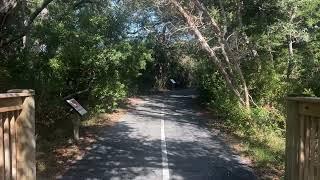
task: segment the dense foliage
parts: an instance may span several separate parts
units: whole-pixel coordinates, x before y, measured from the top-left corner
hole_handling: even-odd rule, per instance
[[[81,91],[82,93],[74,96],[92,113],[113,111],[125,97],[153,89],[164,89],[170,87],[169,78],[176,79],[180,87],[197,86],[204,103],[221,115],[228,125],[238,131],[240,135],[253,136],[260,142],[266,142],[271,150],[276,142],[267,140],[271,137],[283,138],[285,125],[285,109],[284,98],[291,95],[320,96],[320,0],[249,0],[245,1],[239,0],[214,1],[182,0],[153,1],[145,0],[120,1],[106,0],[98,1],[84,0],[76,1],[48,0],[40,1],[4,1],[0,10],[0,86],[2,91],[12,88],[30,88],[36,90],[37,130],[41,137],[48,130],[64,129],[70,118],[69,110],[64,101],[65,96]],[[283,140],[280,141],[274,151],[283,151]]]
[[[279,164],[273,162],[283,162],[284,148],[285,124],[285,96],[320,96],[319,81],[320,76],[319,45],[320,26],[319,9],[320,1],[313,1],[294,0],[290,1],[243,1],[240,15],[237,9],[237,5],[232,3],[224,2],[225,13],[228,13],[227,26],[238,26],[240,32],[244,34],[247,39],[250,54],[246,55],[241,61],[241,65],[248,87],[251,97],[251,110],[247,110],[237,103],[237,98],[230,91],[227,87],[225,81],[208,60],[201,61],[198,67],[198,73],[199,85],[204,102],[215,109],[223,118],[235,133],[250,139],[248,151],[255,154],[258,162],[267,163],[275,163],[270,166],[273,167]],[[217,7],[213,6],[212,14],[219,19],[222,11],[220,6]],[[261,147],[260,143],[264,144],[268,148],[256,149],[256,145]],[[242,25],[235,23],[241,19]]]

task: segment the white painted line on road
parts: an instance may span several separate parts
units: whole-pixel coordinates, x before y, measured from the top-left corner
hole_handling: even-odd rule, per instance
[[[169,180],[169,172],[168,163],[167,152],[165,136],[164,122],[164,118],[162,118],[161,121],[161,143],[162,159],[162,169],[163,167],[162,171],[163,173],[162,180]],[[162,104],[163,109],[164,108],[164,104]],[[163,115],[164,117],[164,112]]]

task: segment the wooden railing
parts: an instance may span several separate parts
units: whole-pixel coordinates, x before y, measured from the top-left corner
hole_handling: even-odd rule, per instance
[[[320,180],[320,98],[296,97],[288,97],[287,100],[287,113],[286,136],[286,165],[285,180]]]
[[[35,118],[34,114],[35,110],[34,97],[33,99],[34,93],[32,90],[11,90],[6,93],[0,94],[0,180],[32,180],[36,179],[35,152]]]

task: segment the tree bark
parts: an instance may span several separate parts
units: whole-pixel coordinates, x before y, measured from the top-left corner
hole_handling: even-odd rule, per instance
[[[22,38],[28,34],[30,30],[35,19],[36,19],[43,9],[44,9],[52,2],[56,0],[43,0],[42,4],[37,8],[35,9],[28,19],[25,24],[25,26],[20,32],[13,36],[8,38],[4,38],[0,37],[0,49],[12,43],[22,39]],[[73,10],[78,8],[82,6],[81,5],[89,3],[92,4],[92,3],[96,3],[96,1],[86,0],[82,0],[78,2],[77,2],[70,7],[70,10]]]
[[[23,38],[28,33],[30,29],[32,24],[34,21],[44,8],[46,8],[53,0],[44,0],[40,7],[36,8],[36,10],[31,14],[30,18],[26,21],[25,26],[25,28],[20,32],[22,33],[17,34],[17,35],[10,38],[4,39],[0,39],[0,48],[1,48],[10,44],[14,42]]]
[[[219,47],[220,45],[221,52],[227,65],[230,70],[229,76],[227,72],[227,76],[226,81],[231,89],[236,89],[237,92],[233,91],[239,98],[242,103],[246,108],[250,108],[250,96],[246,81],[240,67],[240,59],[237,58],[224,36],[226,32],[226,24],[222,33],[221,29],[215,20],[210,15],[206,8],[197,0],[193,0],[198,9],[202,11],[208,20],[213,29],[213,31],[216,35],[218,39]],[[222,15],[225,22],[226,20],[226,16],[223,5],[222,1],[220,0],[219,3],[220,7],[222,11]],[[225,69],[222,64],[218,59],[218,63],[214,63],[222,66],[223,71]],[[240,81],[241,86],[238,85],[236,78],[236,76],[238,76]],[[243,90],[243,98],[241,94],[241,92],[240,94],[242,88]],[[226,75],[220,70],[220,71],[226,78]],[[179,4],[176,0],[176,6],[179,5]],[[188,15],[187,11],[184,16]],[[199,34],[202,35],[200,31],[199,30]],[[217,58],[216,54],[214,58]],[[234,84],[231,87],[230,84]],[[192,17],[189,14],[190,18]],[[227,82],[230,80],[230,83]],[[239,96],[237,95],[239,92]],[[204,37],[203,40],[205,41]],[[181,8],[183,9],[180,5]]]
[[[220,60],[219,60],[214,51],[210,46],[200,31],[196,26],[194,21],[191,15],[175,0],[170,0],[171,3],[178,9],[179,13],[183,16],[191,30],[198,40],[200,44],[202,49],[206,51],[209,55],[210,58],[217,67],[219,72],[221,73],[227,85],[231,91],[238,99],[241,103],[241,104],[246,105],[246,100],[243,99],[239,91],[235,85],[233,83],[231,79],[234,77],[230,77],[226,70],[226,68]],[[213,23],[215,33],[219,36],[223,36],[221,33],[219,26],[212,19],[212,25]],[[205,10],[204,13],[206,13]]]
[[[294,62],[293,55],[294,55],[293,50],[294,37],[291,31],[287,36],[288,44],[288,51],[289,55],[288,59],[287,74],[286,73],[287,77],[286,76],[288,82],[290,80],[290,76],[292,72],[293,68],[293,60]],[[293,23],[295,16],[295,12],[293,9],[292,12],[290,14],[290,18],[289,23],[292,24],[293,24]]]
[[[239,76],[242,87],[243,85],[244,95],[245,107],[249,109],[250,107],[250,96],[246,82],[244,76],[240,67],[240,59],[236,57],[233,50],[231,49],[229,44],[227,40],[225,39],[224,35],[226,32],[226,25],[224,25],[224,32],[220,32],[220,34],[224,34],[219,37],[220,41],[219,39],[220,46],[224,45],[223,46],[222,50],[225,55],[225,59],[226,58],[229,56],[231,56],[232,57],[228,59],[232,59],[232,66],[235,70],[235,71]],[[225,22],[223,23],[226,23],[226,14],[223,6],[223,2],[220,0],[219,1],[220,7],[222,10],[222,15],[224,16],[223,18]],[[206,8],[202,5],[202,10],[205,11],[206,11],[206,15],[210,18],[212,22],[214,21],[212,17],[210,17],[208,12]],[[240,26],[242,26],[242,21],[240,16],[239,18]],[[194,0],[197,1],[199,5],[200,4],[198,0]]]
[[[210,23],[213,28],[213,30],[217,36],[219,45],[220,45],[222,53],[226,62],[227,62],[228,66],[238,74],[241,84],[243,87],[244,95],[243,100],[244,98],[244,104],[246,108],[250,108],[250,96],[248,88],[244,76],[240,67],[240,59],[237,58],[224,36],[226,32],[226,28],[224,28],[224,32],[222,32],[220,28],[215,19],[212,18],[206,8],[197,0],[193,0],[198,8],[202,11],[203,11],[205,16],[209,19]],[[221,0],[219,0],[219,4],[221,9],[222,9],[222,15],[225,22],[226,20],[226,15],[224,9],[223,4]],[[237,76],[234,73],[233,76]],[[239,86],[239,92],[241,88]],[[226,27],[226,25],[223,26]]]
[[[6,14],[9,10],[15,8],[16,4],[17,6],[17,2],[16,0],[4,1],[6,0],[1,0],[0,3],[0,13]]]
[[[292,73],[293,65],[293,42],[291,37],[290,35],[288,42],[288,51],[289,55],[288,60],[288,64],[286,77],[289,82],[290,77]]]

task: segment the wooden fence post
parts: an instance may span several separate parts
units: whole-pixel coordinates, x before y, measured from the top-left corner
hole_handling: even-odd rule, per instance
[[[80,117],[76,117],[75,119],[72,119],[73,126],[73,130],[74,140],[77,144],[78,143],[80,138],[79,132],[81,120],[80,121]]]
[[[287,110],[286,133],[286,163],[285,180],[320,180],[320,154],[319,156],[320,148],[320,98],[314,97],[287,97]]]
[[[34,90],[9,90],[8,93],[29,93],[29,96],[22,97],[22,108],[21,112],[16,121],[16,146],[17,160],[16,158],[17,167],[16,174],[17,180],[36,180],[36,164],[35,153],[36,149],[35,130],[35,111]]]
[[[297,142],[298,142],[299,134],[299,106],[298,101],[287,100],[287,111],[286,132],[286,148],[285,177],[286,180],[297,180],[298,178],[298,147],[299,149]]]

